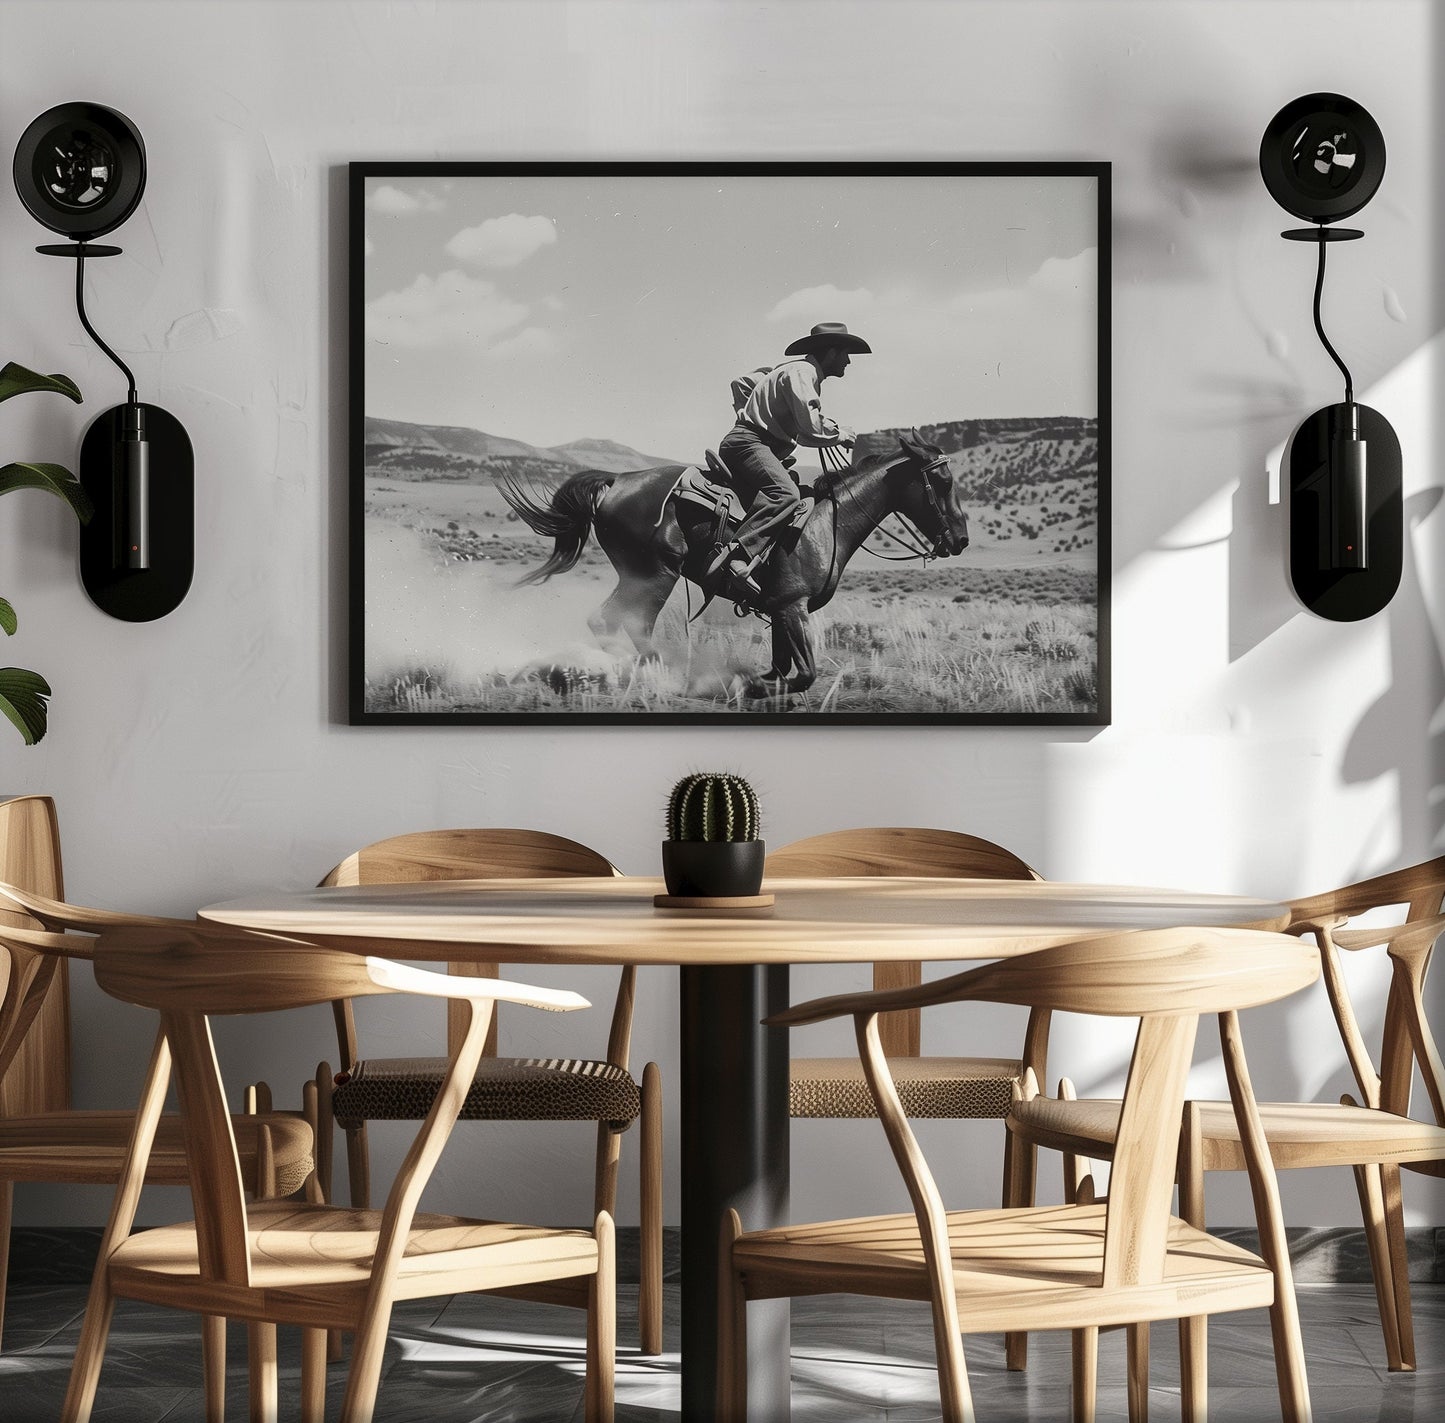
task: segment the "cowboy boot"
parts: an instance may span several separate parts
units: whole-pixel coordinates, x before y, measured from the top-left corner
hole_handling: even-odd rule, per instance
[[[740,545],[731,544],[723,546],[707,569],[707,578],[718,577],[724,595],[736,601],[747,601],[761,595],[761,588],[752,575],[755,564],[750,561]]]

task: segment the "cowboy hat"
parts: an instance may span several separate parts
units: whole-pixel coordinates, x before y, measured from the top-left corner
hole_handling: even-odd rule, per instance
[[[794,341],[785,350],[785,356],[808,355],[830,347],[837,347],[850,354],[871,354],[871,348],[861,337],[848,332],[846,325],[840,322],[823,322],[813,326],[809,335]]]

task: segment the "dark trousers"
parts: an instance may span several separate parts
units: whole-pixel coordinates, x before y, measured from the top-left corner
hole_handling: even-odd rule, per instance
[[[790,452],[791,445],[772,441],[750,427],[738,424],[725,435],[719,446],[719,454],[732,476],[733,486],[748,512],[735,537],[749,561],[761,550],[770,546],[794,515],[801,502],[798,485],[782,463],[782,456]]]

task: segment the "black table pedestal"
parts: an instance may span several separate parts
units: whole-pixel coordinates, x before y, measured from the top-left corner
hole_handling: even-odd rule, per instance
[[[788,1006],[788,966],[684,966],[680,969],[681,1103],[682,1418],[692,1423],[715,1420],[718,1264],[721,1221],[728,1207],[738,1210],[745,1230],[785,1223],[789,1197],[788,1033],[762,1027],[760,1019]],[[748,1310],[748,1419],[753,1423],[785,1423],[789,1416],[789,1300],[753,1303]]]

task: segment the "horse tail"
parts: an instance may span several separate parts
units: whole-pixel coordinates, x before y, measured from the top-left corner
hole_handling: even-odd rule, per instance
[[[507,505],[533,530],[555,540],[554,550],[544,564],[518,580],[518,586],[538,584],[575,567],[586,544],[600,496],[613,484],[615,476],[606,472],[588,471],[569,478],[553,494],[549,503],[544,505],[509,476],[500,480],[498,486]]]

